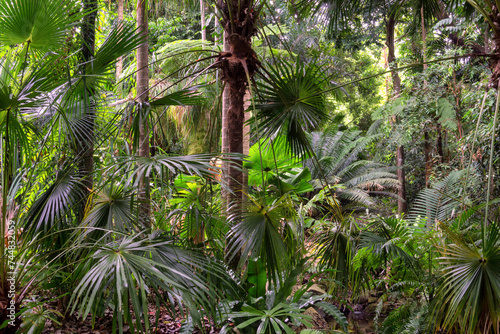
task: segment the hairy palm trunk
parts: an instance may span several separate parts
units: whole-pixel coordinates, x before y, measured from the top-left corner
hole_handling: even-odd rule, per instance
[[[398,180],[400,184],[398,188],[398,214],[406,213],[407,211],[406,196],[404,162],[405,164],[404,153],[404,148],[401,144],[397,149],[396,153],[397,167],[398,167],[397,174]],[[392,69],[397,69],[397,66],[395,54],[395,43],[394,36],[396,20],[394,12],[392,12],[389,17],[387,22],[386,29],[388,53],[387,60]],[[393,83],[393,91],[395,96],[399,96],[401,92],[401,81],[397,71],[393,71],[391,74]],[[398,121],[396,117],[393,121],[396,123]]]
[[[83,191],[84,196],[79,209],[79,220],[83,219],[87,202],[90,192],[93,187],[93,171],[94,167],[93,154],[93,150],[96,106],[93,96],[95,92],[86,89],[84,100],[84,116],[87,121],[87,126],[86,130],[87,134],[82,141],[78,144],[77,153],[79,160],[79,172],[82,179]],[[88,14],[84,17],[81,28],[82,40],[82,46],[81,63],[83,74],[85,74],[85,68],[89,66],[88,64],[93,61],[95,50],[95,25],[97,13],[97,0],[84,0],[83,5],[84,11],[88,11]]]
[[[137,82],[136,86],[137,100],[137,110],[136,117],[140,117],[141,124],[139,127],[139,157],[150,157],[149,136],[149,128],[146,115],[148,109],[147,105],[148,97],[149,78],[148,65],[148,41],[147,37],[148,31],[147,4],[146,0],[139,0],[137,6],[137,26],[139,31],[143,38],[143,43],[137,48]],[[150,209],[148,185],[148,180],[142,179],[139,185],[139,199],[140,203],[139,218],[145,226],[150,226]]]
[[[243,154],[244,102],[248,84],[260,64],[251,45],[251,38],[256,33],[254,0],[220,0],[218,4],[221,15],[221,24],[224,30],[225,42],[229,50],[221,53],[217,60],[218,66],[221,70],[221,77],[225,84],[228,103],[228,107],[223,116],[223,137],[225,136],[223,143],[223,152]],[[233,159],[230,163],[224,180],[231,191],[227,197],[227,216],[234,219],[240,216],[243,199],[243,185],[244,181],[241,160]],[[238,262],[237,255],[230,262],[230,266],[234,268]]]

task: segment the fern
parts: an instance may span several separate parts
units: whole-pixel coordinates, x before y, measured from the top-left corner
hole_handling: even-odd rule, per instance
[[[190,314],[186,319],[181,325],[179,333],[182,334],[189,334],[193,333],[194,329],[194,323],[193,319]]]
[[[410,317],[409,321],[404,328],[401,334],[413,334],[424,333],[426,330],[428,319],[427,320],[428,310],[428,305],[424,304],[418,308],[418,312]]]
[[[310,329],[305,329],[301,331],[300,334],[323,334],[323,332],[318,330]]]
[[[340,326],[345,333],[348,333],[348,321],[344,314],[334,305],[329,303],[323,302],[319,302],[321,303],[316,303],[315,306],[320,308],[328,314],[334,317],[336,321]]]
[[[410,304],[405,304],[396,309],[390,313],[388,317],[383,322],[379,332],[381,334],[393,334],[400,333],[403,328],[407,322],[411,319],[412,313],[412,306],[414,305]]]
[[[464,184],[461,179],[465,176],[466,170],[452,172],[442,180],[435,183],[431,188],[427,188],[420,192],[416,199],[408,217],[409,222],[419,224],[425,223],[428,227],[438,221],[445,221],[453,218],[452,214],[456,214],[463,202]],[[472,175],[468,183],[473,184],[478,180]]]

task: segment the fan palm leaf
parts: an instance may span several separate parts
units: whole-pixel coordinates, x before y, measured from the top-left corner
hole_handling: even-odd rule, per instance
[[[87,214],[80,225],[83,229],[82,237],[88,236],[92,239],[96,239],[104,234],[108,231],[129,232],[134,229],[136,220],[133,213],[135,212],[131,194],[128,192],[124,191],[123,187],[110,184],[109,188],[102,189],[97,195],[97,199],[94,199],[93,206]],[[108,237],[113,237],[108,232]]]
[[[312,153],[306,132],[317,129],[320,125],[327,121],[326,103],[323,91],[329,83],[328,79],[323,73],[321,67],[314,63],[306,64],[297,59],[296,65],[286,60],[279,60],[276,66],[270,68],[263,82],[259,83],[258,89],[261,102],[256,105],[257,113],[255,117],[259,124],[261,138],[275,138],[278,134],[286,137],[289,149],[295,156],[301,156],[307,153]]]
[[[80,11],[80,2],[72,0],[57,0],[53,1],[33,0],[2,0],[0,3],[0,44],[6,45],[29,44],[29,47],[39,51],[44,51],[53,50],[62,47],[65,41],[65,37],[69,30],[75,26],[85,14]]]
[[[440,247],[442,256],[440,261],[443,266],[443,281],[436,297],[435,309],[436,323],[442,323],[443,328],[450,330],[455,327],[462,333],[484,333],[489,332],[500,333],[500,250],[498,246],[500,241],[500,229],[498,223],[493,223],[487,227],[486,239],[482,243],[482,248],[473,243],[468,242],[454,232],[445,224],[439,225],[451,241],[446,247]]]
[[[196,271],[208,269],[206,260],[199,254],[184,250],[176,245],[174,240],[165,239],[156,234],[146,237],[142,235],[137,235],[133,237],[123,237],[113,242],[98,247],[87,260],[91,266],[89,270],[83,277],[73,293],[71,300],[72,309],[79,311],[83,318],[94,311],[103,303],[104,307],[114,305],[114,321],[118,321],[118,330],[123,333],[123,320],[133,326],[129,306],[135,317],[135,327],[141,333],[144,326],[147,332],[150,328],[147,296],[151,293],[150,288],[156,290],[161,289],[175,296],[187,304],[192,301],[205,306],[207,310],[212,310],[208,299],[213,290],[208,289],[207,285],[203,278],[197,275]]]
[[[268,276],[271,281],[278,282],[282,280],[282,273],[286,267],[290,260],[287,254],[290,254],[281,234],[282,227],[283,207],[280,202],[285,199],[282,198],[275,201],[270,205],[260,205],[256,203],[249,208],[249,212],[244,214],[241,221],[234,225],[228,233],[229,245],[228,253],[232,256],[236,254],[240,254],[239,266],[241,267],[250,259],[255,259],[260,257],[268,271]]]
[[[114,170],[116,175],[129,175],[127,183],[136,186],[141,178],[152,176],[154,172],[161,176],[163,173],[170,173],[173,175],[180,173],[195,175],[204,178],[210,178],[215,179],[218,174],[218,167],[213,165],[213,160],[218,158],[213,154],[200,154],[198,155],[177,156],[159,155],[150,158],[133,156],[122,157],[118,159],[116,166],[112,166],[109,170]]]
[[[72,207],[81,199],[81,185],[71,168],[67,167],[57,172],[55,178],[49,182],[49,186],[42,186],[40,194],[30,208],[25,219],[26,238],[34,238],[38,235],[44,235],[51,232],[55,232],[65,226],[64,222],[64,218],[71,214]]]

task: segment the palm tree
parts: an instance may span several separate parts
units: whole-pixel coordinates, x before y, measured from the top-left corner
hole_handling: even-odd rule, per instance
[[[83,199],[81,203],[80,214],[80,219],[84,219],[83,218],[88,197],[93,187],[93,175],[94,163],[93,159],[94,145],[94,127],[96,107],[94,101],[95,90],[85,88],[84,106],[86,117],[88,120],[88,128],[89,134],[86,139],[80,143],[77,149],[81,158],[79,166],[79,171],[82,178],[83,192]],[[82,20],[81,33],[82,39],[81,43],[82,47],[81,58],[80,64],[84,64],[81,69],[84,71],[89,67],[86,65],[92,65],[95,54],[95,25],[97,14],[97,9],[98,5],[96,0],[83,0],[83,10],[86,14]],[[87,75],[83,71],[82,75]]]
[[[136,115],[139,119],[139,149],[138,154],[142,157],[149,157],[150,153],[149,140],[149,129],[147,113],[150,111],[147,105],[149,94],[148,90],[149,86],[149,68],[148,64],[149,54],[147,33],[148,35],[148,21],[147,0],[137,0],[137,28],[143,39],[143,41],[137,50],[137,80],[136,92],[137,106]],[[141,181],[139,191],[139,199],[141,202],[140,212],[141,210],[141,218],[147,226],[149,225],[150,213],[149,192],[147,179]]]
[[[228,140],[230,153],[243,153],[243,133],[244,111],[244,99],[247,88],[260,64],[256,54],[251,45],[251,39],[257,31],[256,25],[262,5],[252,0],[239,1],[231,0],[226,0],[219,3],[219,9],[221,16],[221,25],[223,28],[225,36],[225,42],[228,46],[228,52],[223,52],[218,59],[218,65],[221,69],[223,82],[227,85],[229,105],[225,118],[230,120],[227,125],[230,137]],[[242,174],[237,166],[231,166],[229,173],[229,182],[230,188],[234,190],[233,199],[241,198],[241,194]]]
[[[216,62],[221,71],[221,78],[225,86],[225,100],[227,99],[227,109],[224,108],[222,118],[223,122],[222,127],[223,138],[228,140],[222,143],[222,150],[232,154],[243,154],[245,95],[250,83],[260,64],[256,54],[251,45],[251,39],[257,31],[256,26],[261,7],[255,0],[221,0],[217,5],[224,34],[224,46],[230,48],[220,54]],[[227,215],[233,220],[241,214],[243,198],[243,184],[244,180],[241,160],[235,158],[227,165],[228,169],[223,175],[230,191],[227,198]],[[230,262],[232,267],[236,268],[238,260],[235,256],[235,260]]]

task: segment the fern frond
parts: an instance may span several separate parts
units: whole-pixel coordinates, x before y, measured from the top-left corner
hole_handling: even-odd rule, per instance
[[[316,303],[315,306],[320,308],[328,314],[334,317],[336,322],[338,323],[344,332],[345,333],[349,333],[348,328],[348,321],[344,314],[334,305],[329,303],[323,302],[319,302],[321,303]]]

